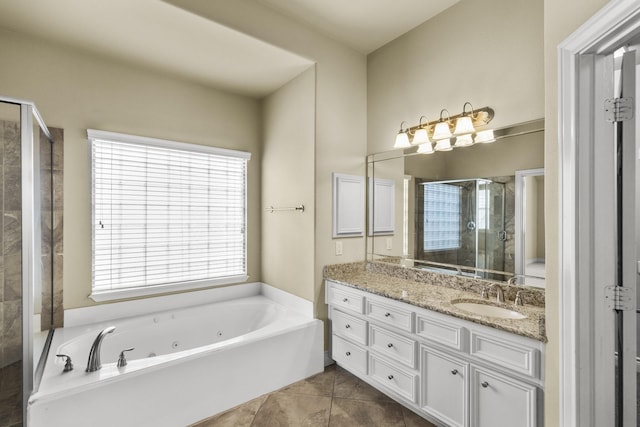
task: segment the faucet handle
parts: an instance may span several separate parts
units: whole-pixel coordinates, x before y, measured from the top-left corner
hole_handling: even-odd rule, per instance
[[[522,291],[518,291],[516,294],[515,300],[514,303],[517,306],[522,306],[524,305],[524,301],[522,295]]]
[[[73,366],[72,361],[70,356],[62,354],[57,354],[56,357],[60,357],[65,358],[65,365],[63,371],[63,372],[67,372],[72,371],[74,367]]]
[[[118,368],[123,367],[127,365],[127,361],[125,357],[125,352],[134,350],[136,348],[128,348],[130,349],[125,349],[121,351],[117,362],[117,366]]]

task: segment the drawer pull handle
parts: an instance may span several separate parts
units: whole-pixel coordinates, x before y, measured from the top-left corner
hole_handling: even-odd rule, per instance
[[[391,315],[391,313],[387,312],[383,315],[386,317],[390,317]]]
[[[351,327],[350,324],[346,324],[345,327],[347,329],[349,329]]]
[[[346,356],[350,356],[351,354],[348,350],[346,353]]]
[[[457,369],[453,369],[451,372],[452,375],[457,375],[458,371]]]
[[[392,375],[388,375],[388,377],[386,377],[390,380],[393,380],[394,376]]]
[[[345,303],[349,302],[348,301],[348,298],[343,298],[342,302],[343,301]]]
[[[389,348],[392,348],[394,346],[392,345],[394,344],[391,343],[387,344],[388,349]]]
[[[481,383],[481,385],[483,388],[487,388],[489,385],[489,383],[485,381]]]

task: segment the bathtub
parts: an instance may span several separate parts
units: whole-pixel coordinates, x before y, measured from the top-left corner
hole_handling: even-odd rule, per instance
[[[255,294],[222,302],[218,302],[56,330],[39,387],[29,400],[28,408],[29,426],[185,426],[322,371],[324,364],[322,322],[288,307],[262,294]],[[89,350],[97,334],[108,326],[115,326],[115,331],[104,338],[101,350],[102,369],[92,373],[85,372]],[[55,354],[71,355],[75,370],[63,373],[64,361]],[[125,353],[128,364],[118,369],[116,365],[119,352],[130,347],[135,349]]]

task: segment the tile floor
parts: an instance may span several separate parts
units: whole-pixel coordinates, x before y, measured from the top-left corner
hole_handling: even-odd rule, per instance
[[[18,427],[22,426],[22,370],[22,362],[17,362],[0,369],[0,427]]]
[[[292,427],[312,426],[335,427],[376,427],[435,427],[434,425],[386,396],[340,367],[330,365],[321,373],[271,393],[264,395],[225,412],[194,424],[190,427]]]

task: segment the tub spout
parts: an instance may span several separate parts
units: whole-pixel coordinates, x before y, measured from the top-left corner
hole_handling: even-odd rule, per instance
[[[97,336],[94,341],[90,350],[89,355],[86,372],[94,372],[101,369],[100,352],[101,345],[102,341],[106,335],[115,331],[115,326],[110,326],[101,331]]]

